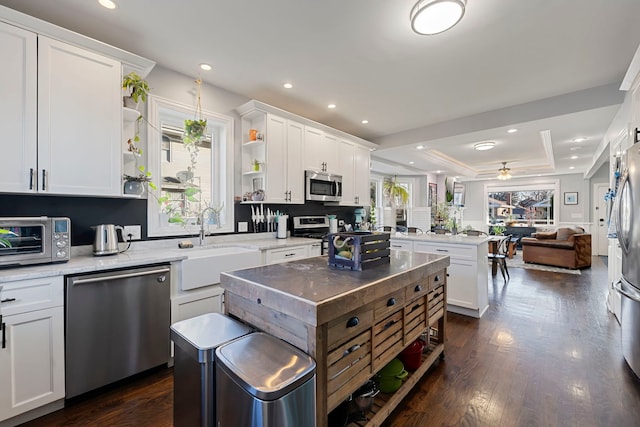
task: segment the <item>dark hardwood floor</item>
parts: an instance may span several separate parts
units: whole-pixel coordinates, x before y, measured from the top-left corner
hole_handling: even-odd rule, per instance
[[[500,275],[489,279],[490,309],[480,320],[449,313],[448,320],[446,358],[431,370],[385,423],[386,427],[455,426],[640,426],[640,382],[627,367],[621,354],[619,325],[606,308],[606,267],[601,258],[593,257],[593,268],[582,270],[582,276],[511,268],[511,281],[505,285]],[[64,409],[29,423],[24,426],[172,426],[172,369],[163,369],[152,374],[72,404]]]

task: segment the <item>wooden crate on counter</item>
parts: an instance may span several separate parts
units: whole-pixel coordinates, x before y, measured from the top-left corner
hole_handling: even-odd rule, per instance
[[[328,235],[329,247],[329,265],[342,268],[348,268],[354,270],[362,270],[390,262],[390,233],[376,232],[341,232]]]

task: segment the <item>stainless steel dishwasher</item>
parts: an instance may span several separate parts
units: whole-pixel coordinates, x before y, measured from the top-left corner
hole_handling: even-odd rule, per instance
[[[168,362],[170,357],[170,269],[167,264],[139,268],[104,272],[66,277],[65,289],[65,374],[67,399]]]

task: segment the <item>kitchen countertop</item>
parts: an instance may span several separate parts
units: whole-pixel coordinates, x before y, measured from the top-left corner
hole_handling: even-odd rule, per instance
[[[422,234],[408,234],[397,232],[391,235],[391,239],[405,240],[427,242],[435,242],[451,244],[479,245],[488,241],[490,237],[485,235],[479,236],[469,236],[462,234],[453,235],[447,234],[426,233]]]
[[[0,283],[12,281],[54,276],[68,275],[140,266],[145,265],[178,261],[186,259],[189,253],[199,249],[197,238],[184,238],[180,239],[168,239],[133,242],[131,248],[127,251],[116,255],[100,256],[92,256],[92,246],[72,247],[72,255],[70,261],[64,263],[46,264],[0,269]],[[201,248],[240,247],[262,251],[266,250],[303,245],[309,245],[321,242],[316,239],[293,237],[285,239],[275,239],[275,233],[262,233],[258,234],[250,234],[219,236],[208,236],[205,240],[205,245]],[[191,240],[194,244],[194,248],[186,249],[178,249],[177,243],[184,240]],[[120,247],[126,247],[121,242]]]
[[[329,266],[327,256],[316,257],[280,264],[276,264],[245,269],[221,274],[221,284],[224,289],[253,301],[258,300],[266,306],[274,305],[277,310],[311,324],[322,323],[326,317],[335,317],[341,307],[349,310],[368,303],[376,299],[380,290],[378,285],[384,284],[384,292],[389,293],[415,282],[421,277],[447,268],[450,263],[449,256],[401,251],[391,251],[391,259],[389,264],[379,265],[370,269],[361,271],[345,269]]]

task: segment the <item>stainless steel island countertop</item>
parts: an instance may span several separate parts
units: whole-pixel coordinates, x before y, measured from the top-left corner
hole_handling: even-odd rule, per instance
[[[402,288],[423,278],[434,272],[447,268],[450,263],[448,256],[400,251],[391,251],[390,263],[361,271],[345,269],[329,266],[327,256],[316,257],[280,264],[270,265],[235,271],[221,274],[221,284],[224,289],[235,294],[271,307],[313,325],[321,324],[341,312],[348,312],[361,305],[367,304],[379,298],[381,294],[389,293]]]

